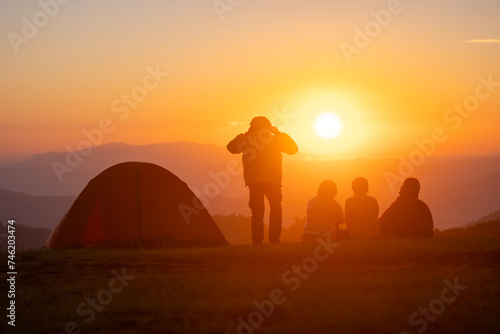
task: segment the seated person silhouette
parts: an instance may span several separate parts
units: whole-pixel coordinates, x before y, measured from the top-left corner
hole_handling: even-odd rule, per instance
[[[426,204],[418,198],[420,188],[420,184],[418,180],[414,178],[407,178],[404,182],[400,189],[400,195],[396,200],[384,213],[380,218],[381,235],[386,238],[403,237],[433,237],[433,219],[430,210]]]
[[[343,210],[340,204],[334,199],[337,193],[337,185],[331,180],[323,180],[320,185],[317,192],[317,195],[308,202],[306,222],[302,239],[303,242],[309,242],[316,241],[318,237],[333,239],[335,238],[340,224],[344,224],[344,219]]]
[[[380,237],[380,226],[378,218],[379,214],[379,208],[377,200],[374,197],[367,195],[369,186],[366,178],[362,177],[359,177],[352,181],[352,188],[354,196],[347,198],[345,205],[345,220],[350,237],[354,239],[376,239]]]

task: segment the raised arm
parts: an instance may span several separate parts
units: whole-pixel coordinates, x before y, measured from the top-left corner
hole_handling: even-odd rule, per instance
[[[243,152],[242,145],[243,147],[242,143],[247,139],[244,138],[246,138],[245,134],[240,134],[233,139],[233,140],[228,143],[226,147],[227,147],[228,151],[232,153],[233,154],[238,154]]]

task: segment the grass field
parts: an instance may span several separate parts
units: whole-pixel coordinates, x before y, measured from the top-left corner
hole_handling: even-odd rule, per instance
[[[133,250],[90,250],[44,251],[18,253],[16,259],[18,273],[16,283],[16,327],[8,326],[3,314],[1,333],[280,333],[500,333],[500,238],[450,239],[435,238],[427,240],[342,241],[335,244],[294,244],[226,247],[199,249]],[[6,279],[1,280],[2,295],[7,291]]]

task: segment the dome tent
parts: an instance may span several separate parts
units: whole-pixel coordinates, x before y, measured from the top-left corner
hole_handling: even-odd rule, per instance
[[[185,245],[206,246],[229,245],[211,216],[187,185],[172,173],[161,167],[150,163],[136,162],[125,162],[113,166],[105,170],[90,181],[52,232],[45,243],[45,247],[52,249],[78,247],[103,247],[171,246],[180,246]]]

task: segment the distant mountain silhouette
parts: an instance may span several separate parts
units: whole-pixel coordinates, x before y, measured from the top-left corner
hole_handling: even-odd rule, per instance
[[[110,144],[94,147],[89,154],[84,153],[52,152],[35,155],[29,160],[8,165],[0,166],[0,188],[35,195],[50,195],[65,196],[69,195],[77,196],[90,180],[105,169],[121,162],[134,161],[150,162],[166,168],[184,180],[189,179],[191,184],[203,186],[210,171],[216,172],[225,169],[225,163],[231,159],[225,148],[208,144],[200,144],[189,142],[177,142],[175,143],[155,144],[139,146],[129,145],[120,143]],[[62,183],[58,178],[51,164],[56,163],[69,167],[72,171],[61,175]],[[81,162],[75,166],[67,163],[68,156],[71,164],[77,155],[81,158]]]
[[[481,218],[477,221],[478,223],[483,222],[487,222],[496,220],[500,220],[500,210],[495,212],[494,212],[485,216]]]
[[[473,226],[479,223],[482,223],[491,221],[500,220],[500,210],[491,213],[483,217],[463,225],[457,227],[460,228],[465,228]]]
[[[233,213],[248,216],[248,190],[244,186],[242,173],[227,174],[230,169],[240,166],[240,158],[232,155],[223,147],[214,145],[188,142],[178,142],[137,146],[118,143],[93,147],[89,155],[82,154],[82,163],[63,175],[63,183],[59,181],[51,165],[55,162],[65,165],[69,152],[52,152],[36,155],[32,159],[0,167],[0,188],[14,192],[40,196],[35,199],[5,194],[0,211],[3,220],[16,215],[29,226],[41,226],[50,228],[56,224],[72,203],[72,199],[60,204],[60,209],[38,214],[26,213],[43,210],[43,196],[77,196],[91,179],[110,166],[125,161],[141,161],[155,163],[169,170],[186,182],[191,189],[205,198],[209,212],[213,215],[229,215]],[[494,154],[482,157],[453,156],[447,157],[427,157],[422,165],[416,167],[411,176],[420,179],[422,186],[420,196],[429,206],[434,216],[436,228],[443,229],[459,226],[500,209],[500,155]],[[393,192],[386,181],[386,173],[390,172],[396,174],[401,164],[401,158],[372,159],[363,157],[350,159],[330,160],[318,160],[301,153],[292,157],[285,156],[283,163],[283,193],[284,227],[291,226],[297,218],[305,217],[307,201],[315,195],[319,183],[324,179],[333,179],[337,184],[339,191],[336,199],[343,205],[346,198],[352,195],[351,181],[358,176],[365,176],[370,182],[370,195],[377,197],[382,213],[398,195],[399,185]],[[10,205],[4,204],[8,196]]]
[[[411,176],[419,179],[422,185],[420,196],[429,206],[432,212],[435,223],[435,227],[444,229],[462,225],[480,217],[489,212],[500,210],[500,157],[496,155],[481,157],[428,157],[421,166],[417,166]],[[322,179],[330,178],[337,183],[339,191],[336,199],[343,205],[346,198],[352,195],[351,182],[356,176],[363,176],[367,178],[370,184],[369,193],[378,200],[381,213],[398,197],[399,185],[393,193],[384,176],[387,172],[396,173],[401,163],[400,159],[378,159],[358,158],[329,161],[289,161],[284,168],[284,201],[290,201],[292,208],[302,208],[302,213],[294,215],[300,217],[305,216],[306,194],[311,198],[315,193],[315,189]]]
[[[30,160],[31,156],[27,155],[7,154],[9,155],[4,155],[0,156],[0,166],[5,165],[13,164],[18,162]]]
[[[453,183],[446,186],[435,187],[426,197],[427,201],[440,210],[434,213],[437,220],[450,222],[445,225],[452,226],[451,222],[465,222],[474,220],[479,216],[483,216],[486,212],[491,212],[500,208],[500,172],[494,172],[485,175],[464,179],[460,182]]]
[[[75,200],[75,196],[36,196],[0,189],[0,220],[6,222],[13,217],[18,225],[19,224],[30,227],[42,227],[51,230],[59,221]]]
[[[16,251],[37,250],[41,249],[43,247],[46,240],[51,233],[51,229],[41,228],[34,228],[25,226],[21,224],[16,223],[15,226],[16,247]],[[0,222],[0,253],[7,252],[8,248],[7,229],[7,225]]]
[[[481,237],[493,237],[497,238],[500,237],[500,219],[491,221],[475,223],[474,225],[463,228],[456,228],[450,229],[443,231],[436,231],[435,236],[442,238],[458,238]]]

